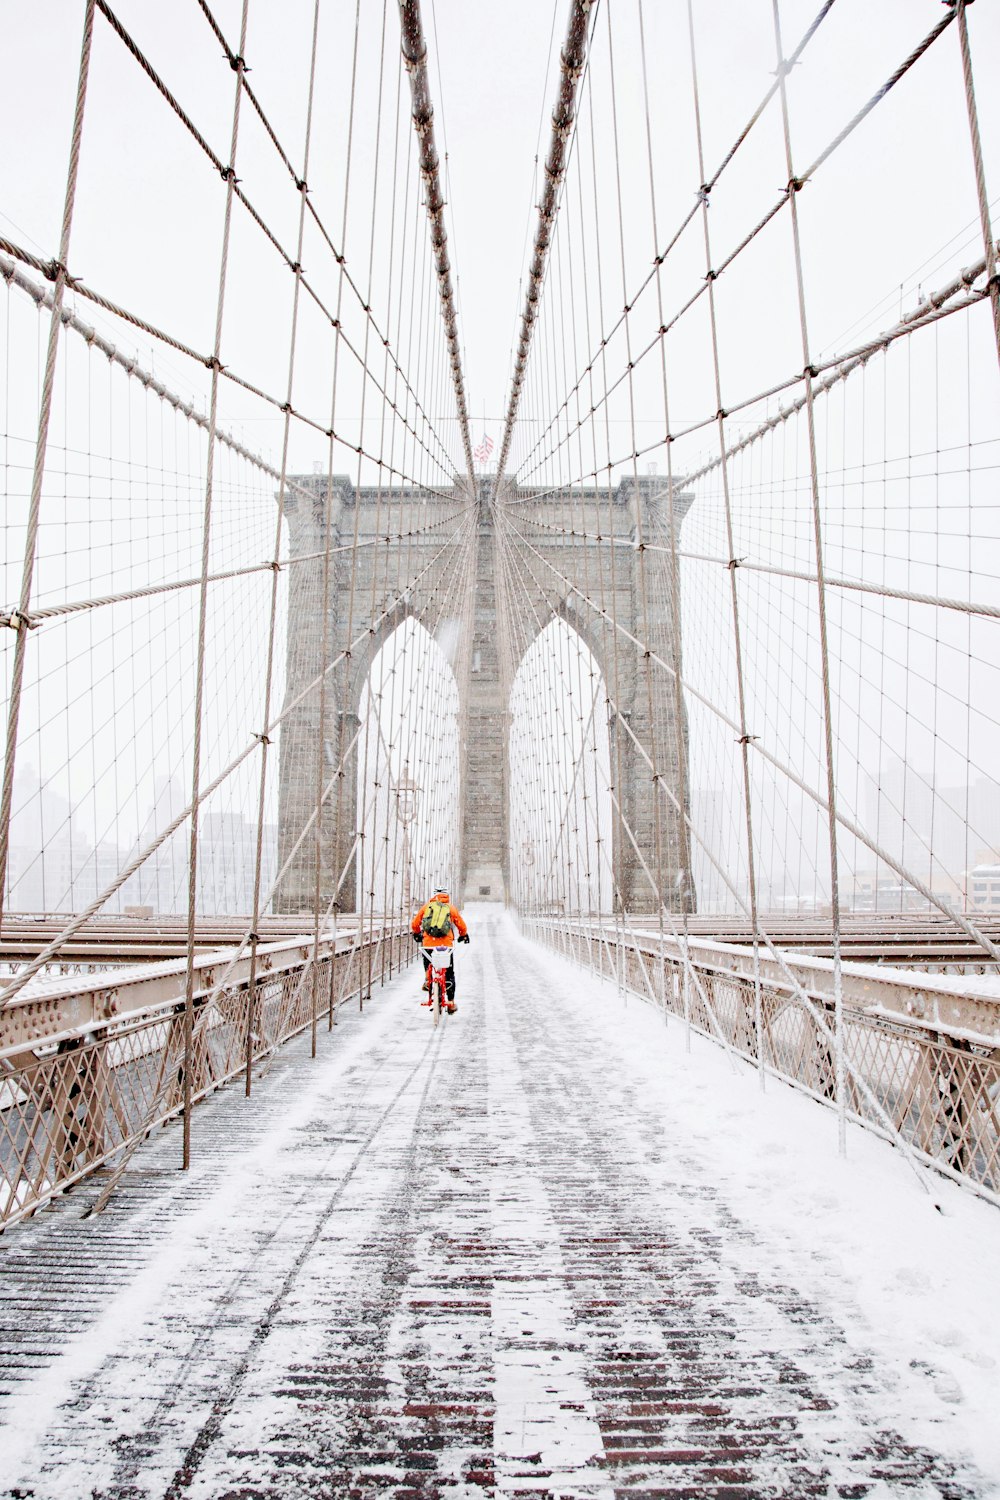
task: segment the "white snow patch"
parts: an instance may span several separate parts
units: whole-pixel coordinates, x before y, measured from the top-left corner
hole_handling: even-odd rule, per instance
[[[769,1077],[763,1093],[754,1067],[741,1064],[734,1076],[729,1055],[696,1032],[687,1053],[684,1024],[645,1005],[623,1006],[615,988],[540,946],[517,937],[511,920],[502,941],[523,943],[540,967],[538,982],[570,990],[608,1053],[603,1088],[642,1090],[644,1108],[659,1118],[740,1219],[768,1247],[770,1275],[781,1274],[813,1296],[843,1325],[851,1341],[871,1352],[895,1385],[893,1418],[907,1439],[961,1457],[971,1455],[996,1485],[987,1494],[1000,1497],[1000,1378],[1000,1210],[928,1170],[926,1182],[944,1211],[939,1213],[899,1151],[858,1125],[849,1125],[847,1157],[838,1157],[836,1116],[790,1086]],[[642,1170],[642,1150],[637,1146],[632,1164]]]
[[[491,1190],[491,1229],[495,1247],[510,1246],[512,1263],[531,1268],[530,1279],[509,1278],[494,1285],[491,1313],[495,1379],[494,1453],[497,1491],[534,1489],[613,1499],[614,1487],[589,1466],[603,1457],[603,1442],[587,1380],[584,1354],[573,1326],[573,1311],[565,1283],[558,1231],[539,1174],[531,1169],[532,1130],[527,1099],[520,1082],[515,1050],[504,1009],[495,1003],[488,1006],[489,1109],[494,1138],[510,1156],[502,1173],[493,1174]],[[484,990],[495,995],[500,983],[489,951],[484,956]]]
[[[226,1254],[226,1247],[236,1232],[248,1232],[260,1217],[260,1204],[285,1180],[286,1193],[294,1185],[287,1179],[299,1133],[322,1110],[324,1099],[336,1095],[346,1076],[371,1047],[374,1035],[391,1023],[391,1009],[381,1005],[367,1013],[364,1024],[348,1037],[337,1036],[336,1046],[313,1071],[304,1066],[297,1076],[301,1087],[279,1125],[273,1125],[201,1205],[173,1224],[168,1243],[137,1269],[133,1280],[118,1292],[97,1321],[68,1342],[54,1361],[14,1391],[4,1406],[4,1439],[0,1449],[0,1491],[32,1479],[40,1450],[58,1410],[73,1399],[76,1388],[121,1352],[128,1340],[150,1325],[193,1313],[189,1275],[193,1262]],[[45,1492],[36,1486],[33,1493],[75,1497],[88,1491],[99,1468],[96,1452],[62,1468],[58,1488]],[[193,1119],[194,1165],[186,1183],[196,1189],[199,1177],[198,1116]],[[188,1295],[180,1314],[173,1301],[178,1281],[187,1281]],[[360,1142],[345,1153],[344,1173],[364,1148]],[[403,1001],[407,979],[384,992]],[[138,1388],[122,1386],[121,1399],[139,1399]],[[129,1359],[125,1366],[134,1378],[137,1365]],[[149,1347],[150,1366],[161,1350]],[[119,1430],[129,1428],[118,1409]],[[270,1202],[270,1213],[281,1212],[280,1205]]]

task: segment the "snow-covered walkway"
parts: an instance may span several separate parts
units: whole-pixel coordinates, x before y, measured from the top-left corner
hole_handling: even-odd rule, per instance
[[[0,1241],[0,1495],[98,1500],[475,1496],[946,1497],[1000,1495],[1000,1212],[928,1177],[945,1212],[939,1214],[900,1158],[879,1141],[852,1129],[848,1162],[836,1158],[835,1120],[816,1104],[772,1082],[762,1098],[755,1075],[697,1037],[688,1054],[682,1029],[520,939],[501,912],[471,909],[472,946],[460,956],[459,1014],[435,1032],[416,1002],[416,968],[322,1038],[315,1063],[305,1038],[284,1049],[248,1107],[236,1087],[202,1106],[194,1117],[195,1169],[182,1177],[176,1127],[142,1148],[105,1216],[80,1222],[90,1185]]]

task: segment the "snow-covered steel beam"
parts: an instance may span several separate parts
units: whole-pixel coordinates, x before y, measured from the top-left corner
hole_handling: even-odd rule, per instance
[[[995,977],[989,975],[928,973],[899,963],[865,963],[845,959],[842,965],[844,1002],[859,1013],[907,1026],[919,1027],[962,1042],[1000,1051],[1000,988]],[[657,931],[634,928],[627,943],[650,960],[658,961],[661,955],[669,964],[684,967],[685,957],[705,975],[754,982],[755,960],[748,933],[747,942],[715,941],[701,937],[666,937],[661,941]],[[762,950],[757,959],[762,980],[774,994],[794,1000],[797,987],[824,1005],[833,1001],[833,958],[794,951],[782,946],[780,964]],[[586,936],[594,924],[561,918],[531,918],[554,931]],[[612,922],[606,923],[608,942],[623,940]],[[964,960],[970,964],[982,961],[982,955],[970,949]]]
[[[34,987],[21,992],[0,1013],[0,1061],[110,1028],[164,1016],[184,1002],[186,961],[182,958],[69,978],[36,981]],[[313,935],[301,935],[293,939],[260,944],[257,949],[256,983],[303,969],[313,957]],[[194,956],[195,1004],[210,997],[232,960],[232,949],[224,948]],[[320,940],[318,958],[321,963],[333,954],[337,960],[359,951],[352,933],[341,927]],[[249,948],[233,965],[225,984],[226,993],[238,991],[250,982],[251,956]],[[397,929],[375,926],[368,940],[377,945]]]

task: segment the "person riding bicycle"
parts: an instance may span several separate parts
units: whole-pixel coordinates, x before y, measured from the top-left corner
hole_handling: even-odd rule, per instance
[[[457,930],[459,942],[469,943],[467,926],[461,914],[453,904],[446,888],[441,885],[416,914],[411,922],[411,930],[414,941],[421,946],[422,950],[453,946]],[[449,1013],[455,1013],[455,967],[452,961],[446,970],[446,1000]],[[422,954],[425,972],[424,989],[428,989],[431,960],[425,950]]]

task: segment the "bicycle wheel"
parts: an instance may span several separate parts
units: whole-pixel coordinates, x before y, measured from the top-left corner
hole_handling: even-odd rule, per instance
[[[432,979],[432,1008],[433,1024],[435,1028],[439,1025],[442,1008],[441,995],[442,985],[437,981]]]

